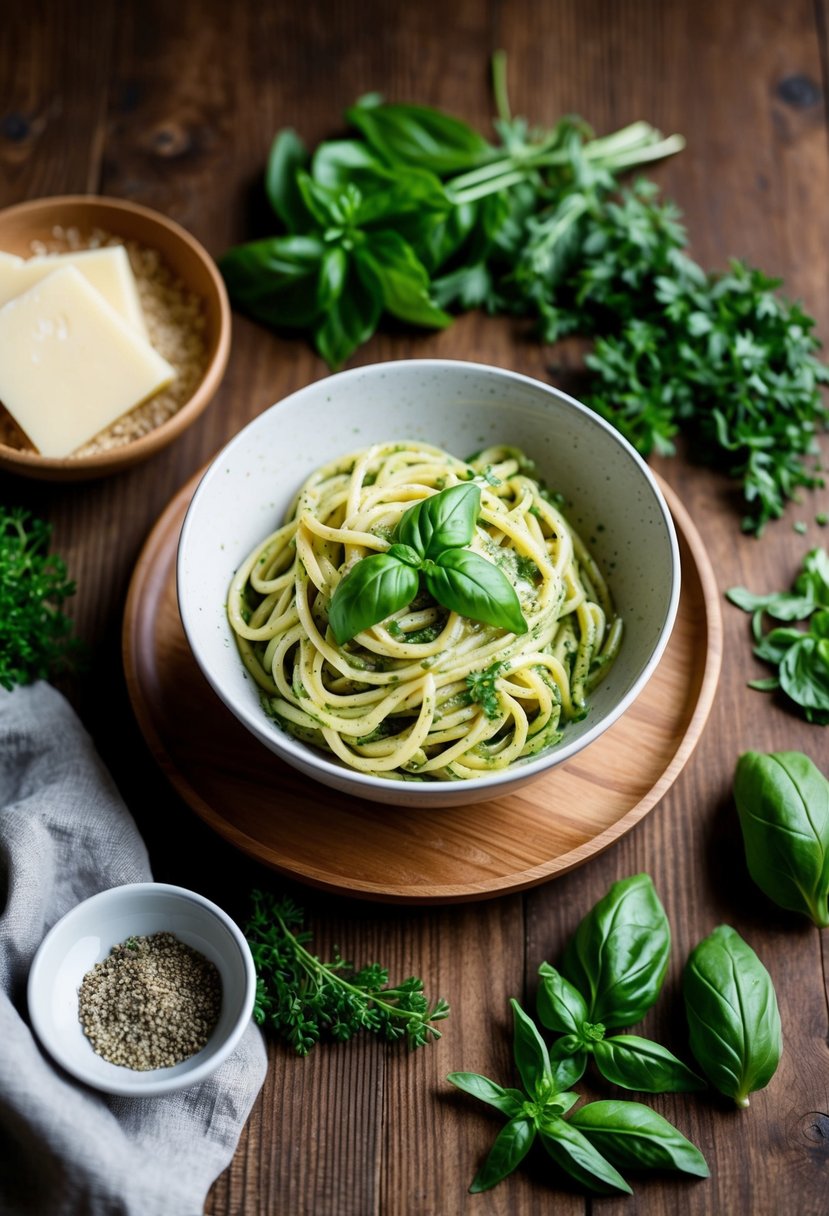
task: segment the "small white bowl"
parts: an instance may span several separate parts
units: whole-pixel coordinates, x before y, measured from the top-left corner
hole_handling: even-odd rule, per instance
[[[263,744],[300,771],[336,789],[382,803],[409,806],[450,806],[499,797],[573,756],[613,724],[641,692],[659,662],[672,630],[679,600],[680,562],[674,526],[663,496],[647,465],[618,431],[565,393],[529,377],[486,365],[433,359],[392,362],[361,367],[317,381],[283,399],[246,426],[214,459],[193,496],[181,531],[177,568],[178,603],[185,632],[200,669],[224,703]],[[462,458],[496,443],[517,446],[536,462],[539,477],[565,497],[568,520],[581,533],[606,576],[625,630],[619,656],[591,696],[588,717],[567,727],[562,740],[542,754],[495,773],[465,781],[399,781],[358,772],[288,734],[264,713],[254,681],[245,672],[227,619],[225,603],[233,572],[251,550],[279,524],[302,482],[320,465],[375,442],[423,440]]]
[[[33,961],[28,978],[28,1005],[32,1025],[43,1047],[62,1068],[79,1080],[106,1093],[136,1097],[156,1096],[197,1084],[213,1072],[231,1054],[251,1019],[256,987],[255,969],[250,949],[240,929],[223,910],[200,894],[172,885],[149,882],[113,887],[83,901],[58,921],[42,941]],[[111,947],[130,937],[168,931],[198,951],[216,966],[222,982],[222,1005],[219,1020],[204,1049],[173,1067],[138,1071],[110,1063],[95,1053],[79,1022],[79,991],[84,975],[109,954]]]

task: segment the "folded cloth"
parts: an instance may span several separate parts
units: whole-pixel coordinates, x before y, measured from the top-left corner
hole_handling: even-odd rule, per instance
[[[40,1049],[27,1021],[26,984],[30,963],[43,936],[59,918],[84,898],[115,885],[152,879],[144,843],[113,782],[73,710],[54,688],[41,683],[7,693],[0,689],[0,1115],[0,1213],[11,1216],[198,1216],[212,1182],[229,1163],[266,1071],[266,1055],[260,1031],[251,1023],[234,1053],[206,1082],[164,1097],[139,1099],[106,1096],[73,1081]]]

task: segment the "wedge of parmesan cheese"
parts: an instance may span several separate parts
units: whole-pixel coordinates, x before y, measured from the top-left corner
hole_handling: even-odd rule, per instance
[[[65,457],[173,380],[176,372],[94,287],[74,265],[64,264],[0,308],[0,400],[40,453],[49,457]]]
[[[87,280],[136,331],[146,338],[147,334],[140,298],[126,249],[122,245],[24,259],[8,254],[0,254],[0,306],[24,292],[58,269],[68,265],[74,266]]]

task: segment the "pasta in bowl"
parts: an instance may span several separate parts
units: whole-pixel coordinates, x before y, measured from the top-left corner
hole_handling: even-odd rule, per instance
[[[309,384],[258,415],[215,457],[196,489],[181,531],[177,564],[178,602],[187,642],[210,687],[253,736],[290,766],[334,789],[394,806],[452,806],[500,797],[583,751],[624,713],[653,673],[668,642],[679,598],[680,571],[676,536],[664,498],[647,466],[613,428],[570,397],[533,379],[502,369],[448,360],[408,360],[357,368]]]
[[[560,741],[567,724],[586,716],[589,690],[599,682],[618,651],[623,628],[600,570],[551,493],[537,480],[532,462],[518,449],[497,445],[465,461],[427,444],[402,441],[373,445],[322,466],[303,483],[283,524],[261,542],[235,572],[228,598],[228,616],[245,666],[261,691],[263,707],[288,733],[327,751],[355,770],[399,780],[467,780],[499,771]],[[370,560],[386,554],[384,565]]]

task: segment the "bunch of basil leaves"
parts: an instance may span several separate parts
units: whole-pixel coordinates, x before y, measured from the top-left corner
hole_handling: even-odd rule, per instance
[[[723,274],[708,274],[688,256],[686,235],[675,204],[659,202],[654,184],[645,181],[620,191],[621,174],[679,151],[685,143],[640,121],[599,138],[580,117],[565,117],[546,131],[510,114],[504,57],[500,52],[492,60],[497,115],[493,142],[448,113],[418,105],[387,104],[372,93],[346,111],[349,137],[322,142],[311,155],[292,129],[275,136],[264,181],[279,233],[228,250],[220,262],[234,305],[274,328],[308,332],[330,368],[337,368],[373,334],[383,314],[417,326],[444,328],[454,312],[475,308],[533,319],[545,343],[575,333],[594,341],[586,362],[591,376],[581,396],[644,453],[671,453],[680,430],[695,452],[739,480],[749,509],[742,526],[759,534],[801,487],[823,484],[808,458],[817,454],[816,435],[829,418],[819,390],[829,373],[818,357],[813,318],[778,294],[780,282],[735,260]]]

